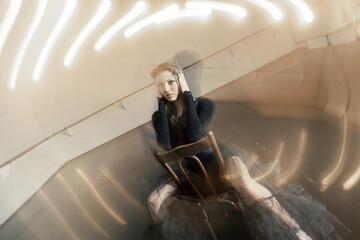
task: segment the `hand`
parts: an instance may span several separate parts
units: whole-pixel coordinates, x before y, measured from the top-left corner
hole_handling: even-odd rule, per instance
[[[181,92],[184,93],[186,91],[190,91],[190,90],[187,83],[184,75],[182,71],[181,70],[178,74],[178,76]]]

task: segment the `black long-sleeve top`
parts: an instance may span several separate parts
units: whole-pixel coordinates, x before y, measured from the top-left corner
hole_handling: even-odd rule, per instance
[[[180,117],[167,113],[166,108],[166,102],[162,100],[159,103],[159,110],[154,113],[152,117],[152,121],[156,134],[158,145],[164,149],[169,150],[177,146],[197,141],[201,139],[205,134],[212,117],[214,108],[213,102],[209,99],[205,98],[199,98],[194,101],[190,91],[186,91],[183,93],[186,104],[186,108],[184,114]]]

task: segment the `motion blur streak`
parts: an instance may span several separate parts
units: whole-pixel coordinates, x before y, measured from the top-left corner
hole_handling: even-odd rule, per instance
[[[183,9],[174,14],[165,16],[166,17],[157,20],[156,22],[157,24],[160,23],[176,19],[190,17],[209,16],[211,13],[211,9],[206,8],[202,9]]]
[[[214,10],[224,11],[224,12],[232,14],[238,17],[242,18],[246,17],[247,13],[247,11],[243,8],[237,5],[233,4],[226,3],[214,1],[188,1],[184,4],[186,8],[210,8]]]
[[[45,11],[48,1],[49,0],[40,0],[37,6],[36,13],[35,11],[34,17],[30,24],[20,45],[19,49],[17,53],[12,67],[7,85],[8,89],[11,90],[15,90],[18,76],[23,59],[26,51],[38,27]]]
[[[75,8],[77,1],[78,0],[68,0],[65,6],[62,14],[60,18],[47,41],[44,46],[42,50],[38,60],[34,71],[32,77],[34,81],[38,81],[41,77],[44,67],[51,50],[52,50],[53,46],[60,35],[63,29],[68,22]]]
[[[280,10],[272,3],[268,1],[264,0],[246,0],[246,1],[255,5],[263,9],[269,13],[273,18],[276,21],[278,21],[282,19],[282,14]]]
[[[360,178],[360,162],[359,165],[356,171],[352,174],[350,178],[347,179],[343,184],[343,190],[349,190],[353,187],[354,187],[357,182],[358,184],[358,182]]]
[[[0,56],[1,56],[3,48],[8,37],[10,31],[16,19],[20,8],[22,3],[22,0],[12,0],[10,3],[10,4],[3,20],[0,25]]]
[[[283,153],[284,147],[284,142],[281,142],[278,147],[277,150],[275,158],[272,162],[270,166],[266,172],[261,175],[254,178],[255,181],[260,181],[270,175],[274,170],[280,161],[281,157]]]
[[[63,63],[66,67],[70,67],[71,66],[76,55],[86,40],[94,30],[100,23],[108,12],[111,6],[112,5],[110,0],[103,0],[98,10],[90,21],[81,32],[76,39],[69,49],[67,54],[64,59]]]
[[[45,202],[53,211],[56,215],[58,220],[60,220],[60,221],[71,236],[72,237],[68,239],[76,239],[80,240],[80,239],[72,230],[69,225],[68,225],[63,217],[60,212],[48,197],[43,191],[41,188],[38,192],[40,196]]]
[[[345,163],[346,157],[346,152],[348,144],[348,122],[346,110],[343,115],[343,124],[342,131],[341,146],[340,146],[337,159],[334,165],[321,181],[321,185],[320,187],[321,191],[323,191],[327,189],[339,176],[343,169]]]
[[[93,185],[82,171],[83,170],[77,169],[75,169],[75,170],[85,182],[91,190],[95,196],[96,198],[107,212],[118,222],[121,224],[126,225],[127,223],[114,212],[105,202],[101,197]]]
[[[125,188],[116,180],[116,176],[107,168],[105,166],[101,166],[100,169],[100,170],[104,175],[115,187],[130,204],[139,210],[140,210],[143,208],[141,204],[135,198],[131,196]]]
[[[250,160],[248,164],[246,165],[249,170],[251,167],[252,167],[259,157],[257,153],[252,153],[250,157]]]
[[[125,26],[134,19],[141,13],[142,13],[146,6],[144,2],[140,0],[135,6],[132,10],[119,20],[106,31],[100,38],[96,43],[94,46],[94,50],[97,51],[101,51],[104,47],[115,35],[118,32]]]
[[[314,18],[314,16],[311,9],[308,5],[304,0],[287,0],[296,7],[300,12],[303,16],[305,22],[308,23],[312,22]]]
[[[72,189],[65,180],[59,172],[57,175],[57,176],[62,183],[63,183],[66,188],[70,193],[80,209],[87,218],[94,226],[97,230],[107,238],[111,238],[110,237],[96,222],[89,214],[86,209],[82,206],[82,204]]]
[[[285,184],[293,177],[300,166],[303,160],[306,147],[307,137],[307,133],[305,129],[301,129],[299,142],[298,145],[298,149],[297,154],[294,154],[295,158],[293,161],[293,162],[289,168],[284,171],[276,180],[278,185],[280,185],[280,186]]]
[[[129,38],[137,32],[146,27],[156,22],[160,19],[161,19],[165,16],[174,14],[175,13],[179,10],[179,6],[178,4],[174,4],[170,6],[143,19],[130,26],[130,27],[126,29],[124,35]]]
[[[43,231],[38,225],[38,223],[35,223],[31,217],[24,211],[23,210],[19,216],[20,220],[24,226],[26,226],[25,228],[30,231],[30,234],[28,233],[27,232],[29,239],[31,238],[29,236],[35,236],[35,239],[45,239],[45,237],[43,233]],[[32,237],[31,239],[33,239]]]

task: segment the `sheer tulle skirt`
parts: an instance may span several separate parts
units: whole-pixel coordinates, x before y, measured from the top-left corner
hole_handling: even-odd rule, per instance
[[[304,232],[313,239],[344,239],[351,233],[349,229],[327,209],[325,205],[312,197],[300,184],[296,183],[289,184],[284,188],[278,189],[272,180],[271,176],[261,180],[260,184],[264,186],[273,194],[284,210],[288,212],[291,217],[296,221]],[[264,207],[265,201],[269,204],[274,204],[274,198],[270,198],[259,203],[251,205],[244,200],[245,212],[248,224],[261,239],[298,239],[297,235],[299,232],[299,228],[291,228],[285,223],[283,219],[273,212],[271,208]],[[252,158],[246,151],[232,144],[220,144],[222,153],[225,159],[231,156],[240,156],[245,165],[249,165]],[[266,170],[260,161],[252,162],[249,172],[252,177],[258,176]],[[273,207],[277,207],[275,203]]]
[[[281,189],[278,189],[271,176],[261,180],[260,184],[264,186],[271,192],[282,207],[298,224],[303,231],[313,239],[344,239],[351,233],[349,229],[327,209],[325,205],[315,199],[298,183],[293,183]],[[208,239],[208,232],[194,205],[189,203],[180,202],[177,202],[167,209],[168,213],[164,221],[147,229],[144,235],[144,239]],[[290,228],[279,215],[275,214],[268,206],[272,204],[277,207],[272,197],[256,204],[250,204],[244,199],[245,214],[244,215],[245,221],[257,236],[261,239],[298,239],[299,228]],[[265,171],[263,164],[259,161],[251,162],[251,156],[243,149],[230,143],[218,143],[224,159],[233,156],[239,156],[247,167],[251,164],[249,172],[252,177],[258,176]],[[165,175],[162,179],[168,179],[170,175]],[[265,203],[268,207],[263,207]]]

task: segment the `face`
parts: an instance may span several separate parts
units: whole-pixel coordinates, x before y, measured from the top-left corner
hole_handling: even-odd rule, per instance
[[[177,99],[179,91],[179,87],[177,83],[176,78],[177,76],[168,71],[164,71],[159,73],[156,77],[156,84],[158,88],[158,89],[162,95],[164,97],[169,101],[174,101]]]

